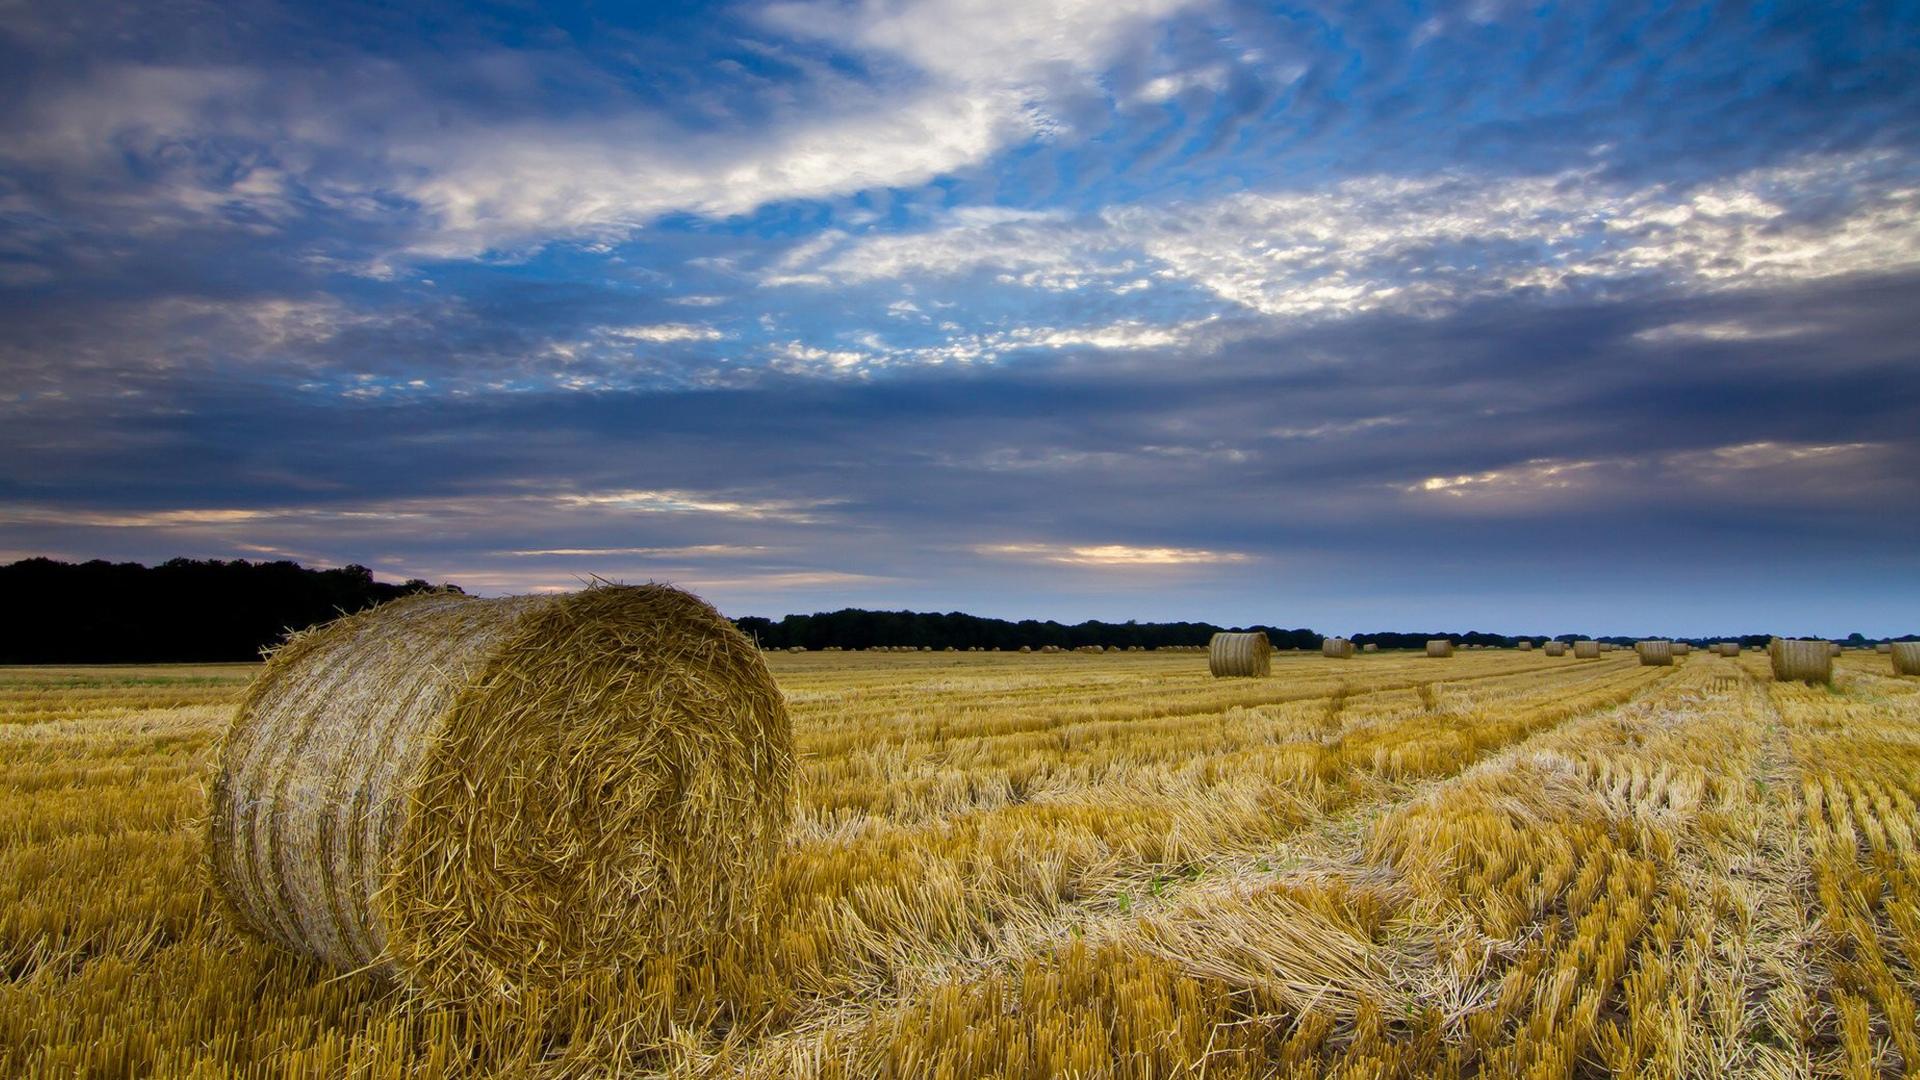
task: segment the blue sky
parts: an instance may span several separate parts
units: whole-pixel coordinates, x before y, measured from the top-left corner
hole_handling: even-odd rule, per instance
[[[1396,627],[1623,633],[1904,633],[1920,625],[1920,4],[1235,3],[1230,0],[803,0],[725,5],[98,3],[0,4],[0,557],[283,557],[454,581],[483,592],[570,587],[588,576],[678,581],[739,615],[876,605],[1028,617],[1256,620],[1342,632]]]

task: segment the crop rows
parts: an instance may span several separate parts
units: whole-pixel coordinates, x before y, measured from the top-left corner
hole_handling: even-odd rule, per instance
[[[551,997],[464,1011],[423,1007],[372,974],[339,976],[231,933],[202,884],[195,820],[208,750],[246,669],[0,673],[0,1075],[365,1076],[632,1073],[777,1076],[1535,1076],[1898,1075],[1914,1056],[1920,885],[1914,878],[1920,686],[1845,660],[1835,689],[1771,684],[1762,659],[1692,656],[1674,669],[1486,651],[1439,661],[1395,653],[1344,661],[1280,656],[1269,680],[1210,680],[1198,656],[779,655],[772,662],[794,710],[800,759],[798,820],[753,931],[707,955],[676,956]]]

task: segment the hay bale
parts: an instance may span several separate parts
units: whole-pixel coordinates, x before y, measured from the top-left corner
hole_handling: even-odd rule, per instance
[[[1830,657],[1838,657],[1842,655],[1843,651],[1842,646],[1837,643],[1829,643]]]
[[[1776,638],[1769,643],[1769,653],[1774,678],[1778,681],[1800,681],[1823,684],[1831,682],[1833,653],[1829,642],[1820,640],[1782,639]]]
[[[1379,651],[1379,645],[1376,643],[1368,643],[1361,647],[1364,653],[1375,653]]]
[[[1243,633],[1222,633],[1213,634],[1209,647],[1209,671],[1215,677],[1267,677],[1271,672],[1271,646],[1265,632]]]
[[[1892,643],[1879,643],[1874,646],[1875,651],[1880,654],[1889,654],[1892,650]]]
[[[1738,642],[1721,642],[1714,647],[1714,651],[1721,657],[1736,658],[1740,655],[1741,647]]]
[[[1353,657],[1355,650],[1353,642],[1349,639],[1337,637],[1332,637],[1323,639],[1322,653],[1325,658],[1348,659]]]
[[[1635,650],[1642,666],[1673,666],[1673,642],[1666,640],[1644,640],[1635,643]]]
[[[1676,641],[1670,643],[1672,656],[1681,657],[1690,655],[1691,647],[1689,643]]]
[[[1532,640],[1522,640],[1517,643],[1518,650],[1523,651],[1532,651],[1534,647]]]
[[[1563,656],[1567,653],[1568,649],[1567,643],[1559,641],[1548,641],[1543,646],[1544,654],[1550,657],[1558,657]]]
[[[1024,654],[1028,654],[1033,651],[1031,646],[1023,645],[1018,648],[1018,652]]]
[[[792,793],[793,735],[781,694],[752,643],[704,601],[670,586],[598,586],[571,594],[478,599],[441,592],[406,598],[293,636],[272,657],[246,693],[220,746],[208,804],[208,867],[232,919],[270,941],[343,970],[382,969],[434,1000],[515,997],[638,966],[653,955],[692,952],[740,928],[785,837]]]
[[[791,646],[786,651],[790,653],[804,653],[808,651],[804,646]]]
[[[1598,658],[1602,651],[1602,643],[1592,640],[1579,640],[1573,643],[1573,655],[1575,659],[1591,659]]]
[[[1894,673],[1898,675],[1920,675],[1920,642],[1901,642],[1891,644],[1889,648]]]
[[[1432,658],[1441,658],[1452,657],[1454,650],[1454,644],[1449,639],[1429,639],[1425,645],[1425,656]]]

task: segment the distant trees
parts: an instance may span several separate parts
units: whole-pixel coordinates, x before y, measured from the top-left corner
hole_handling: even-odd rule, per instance
[[[116,663],[251,660],[291,629],[303,628],[398,597],[433,588],[421,579],[398,585],[377,582],[368,568],[356,565],[326,570],[307,569],[289,561],[264,562],[174,559],[153,567],[99,560],[76,564],[35,557],[0,567],[0,663]]]
[[[417,578],[398,585],[377,582],[363,565],[316,571],[289,561],[264,562],[174,559],[154,567],[97,560],[76,564],[36,557],[0,567],[0,663],[119,663],[251,660],[292,631],[435,586]],[[878,646],[1013,650],[1053,645],[1068,649],[1089,645],[1151,648],[1204,645],[1220,631],[1265,631],[1274,648],[1319,651],[1324,637],[1311,629],[1265,626],[1227,627],[1198,622],[1013,621],[954,613],[849,610],[735,619],[736,625],[764,647],[862,649]],[[1429,638],[1449,638],[1460,645],[1513,646],[1521,637],[1479,632],[1422,632],[1357,633],[1350,640],[1385,650],[1422,648]],[[1724,640],[1765,646],[1767,634],[1685,639],[1697,645]],[[1574,641],[1584,635],[1526,636],[1531,641]],[[1602,641],[1631,645],[1633,637],[1601,637]],[[1873,640],[1856,633],[1846,639],[1855,645]]]
[[[1033,620],[1011,621],[964,614],[846,609],[832,612],[788,615],[777,621],[758,616],[735,619],[739,628],[769,648],[827,648],[861,649],[878,646],[1017,650],[1020,646],[1073,648],[1086,645],[1156,648],[1164,645],[1206,645],[1213,633],[1228,629],[1265,631],[1275,648],[1319,649],[1322,636],[1310,630],[1259,626],[1227,628],[1208,623],[1186,622],[1157,623],[1088,621],[1074,624]]]

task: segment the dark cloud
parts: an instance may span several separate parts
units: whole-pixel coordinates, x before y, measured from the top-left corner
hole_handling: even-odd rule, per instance
[[[1835,613],[1893,625],[1919,596],[1920,494],[1909,468],[1920,428],[1917,27],[1904,5],[1434,5],[1197,3],[1147,16],[1127,6],[926,4],[525,8],[521,5],[81,4],[15,6],[0,19],[0,552],[143,557],[280,554],[512,588],[565,584],[584,572],[670,575],[758,611],[850,602],[964,606],[994,613],[1268,619],[1348,630],[1520,612],[1631,632],[1634,602],[1663,619]]]

